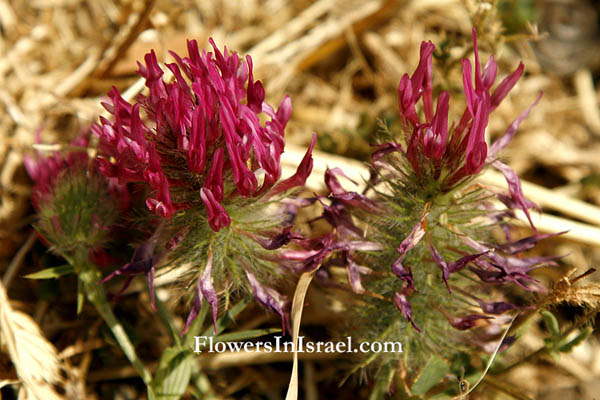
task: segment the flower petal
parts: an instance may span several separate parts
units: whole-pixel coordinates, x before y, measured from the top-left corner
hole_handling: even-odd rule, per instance
[[[541,100],[543,93],[540,92],[536,100],[525,109],[509,126],[501,137],[496,140],[490,147],[488,153],[486,162],[491,163],[496,156],[500,150],[504,149],[513,138],[521,123],[529,114],[532,108]]]
[[[213,231],[218,232],[222,228],[230,225],[231,221],[228,214],[221,204],[217,202],[210,190],[206,188],[202,188],[200,192],[202,201],[206,208],[208,221]]]
[[[278,183],[267,195],[268,198],[295,187],[302,186],[304,185],[308,177],[312,171],[313,163],[312,152],[316,143],[317,135],[313,132],[311,143],[309,147],[297,169],[296,173],[290,177]]]
[[[402,314],[420,334],[422,331],[416,324],[412,318],[412,309],[410,304],[405,294],[401,291],[394,293],[394,302],[396,306]]]
[[[274,289],[266,286],[263,286],[250,271],[246,270],[245,271],[249,282],[252,288],[256,300],[266,308],[271,310],[279,314],[282,320],[282,329],[284,336],[287,329],[291,330],[290,327],[288,311],[289,303],[286,297],[282,295]]]
[[[525,197],[522,191],[520,180],[518,176],[514,170],[507,165],[497,160],[492,163],[495,168],[499,170],[504,176],[507,182],[512,199],[518,204],[521,209],[525,214],[533,230],[537,233],[537,230],[534,225],[529,212]]]

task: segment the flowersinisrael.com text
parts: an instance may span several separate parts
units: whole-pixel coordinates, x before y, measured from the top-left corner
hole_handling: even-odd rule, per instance
[[[294,352],[294,343],[290,341],[283,341],[283,336],[274,336],[274,341],[262,342],[263,341],[251,342],[227,342],[215,341],[213,336],[195,336],[194,348],[194,352],[198,353],[205,352],[213,353],[234,352],[263,352],[267,353]],[[352,337],[347,337],[345,341],[334,342],[332,341],[305,341],[303,336],[298,336],[298,353],[368,353],[372,352],[397,353],[403,352],[402,342],[361,342],[357,346],[353,346]]]

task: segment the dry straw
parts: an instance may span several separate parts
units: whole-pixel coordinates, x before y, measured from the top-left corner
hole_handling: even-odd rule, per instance
[[[22,384],[28,399],[49,400],[62,399],[55,391],[52,385],[59,381],[59,372],[60,366],[56,350],[52,344],[45,339],[36,323],[30,316],[12,308],[4,286],[0,282],[0,332],[2,343],[6,348],[16,370],[19,379]]]

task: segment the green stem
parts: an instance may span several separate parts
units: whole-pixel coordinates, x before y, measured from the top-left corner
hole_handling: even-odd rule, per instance
[[[98,283],[102,279],[102,275],[96,267],[86,262],[78,263],[79,279],[83,282],[84,288],[87,298],[96,308],[99,313],[111,330],[126,357],[134,367],[147,386],[149,399],[154,399],[155,397],[151,387],[152,376],[148,369],[147,370],[137,355],[134,347],[127,335],[123,327],[117,319],[112,310],[107,299],[103,287]]]
[[[182,343],[179,334],[171,322],[172,319],[167,309],[164,304],[159,298],[159,297],[155,295],[155,302],[157,309],[159,317],[169,332],[173,341],[173,347],[181,348]]]

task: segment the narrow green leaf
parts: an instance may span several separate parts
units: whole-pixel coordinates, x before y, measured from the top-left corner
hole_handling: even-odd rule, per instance
[[[207,302],[204,302],[199,314],[190,327],[189,331],[184,335],[183,342],[183,347],[186,349],[191,349],[194,345],[196,335],[197,336],[214,336],[214,333],[212,324],[200,335],[198,334],[208,309]],[[217,320],[216,327],[217,335],[219,335],[234,319],[238,314],[242,312],[251,300],[252,298],[248,297],[239,302],[222,316]]]
[[[57,278],[61,276],[75,272],[73,265],[66,264],[66,265],[48,268],[31,274],[26,275],[23,277],[30,279],[50,279]]]
[[[387,396],[390,385],[394,376],[394,369],[392,368],[386,367],[380,374],[376,381],[375,385],[371,393],[370,392],[369,400],[376,400],[386,398]]]
[[[185,392],[188,386],[192,372],[194,360],[192,354],[188,351],[177,348],[171,347],[164,350],[152,383],[152,384],[158,400],[175,400],[180,398]]]
[[[560,331],[559,324],[557,320],[553,314],[551,312],[544,310],[545,311],[541,311],[541,314],[545,322],[545,323],[553,338],[559,338],[560,336]]]
[[[423,369],[419,377],[411,388],[412,395],[423,395],[430,389],[441,381],[450,371],[450,367],[446,362],[434,355],[432,355]]]
[[[85,299],[86,293],[85,295],[84,285],[80,279],[78,280],[77,293],[77,299],[76,312],[78,316],[81,313]]]
[[[590,326],[588,326],[572,340],[567,343],[560,346],[558,350],[561,352],[570,352],[572,349],[574,347],[586,340],[593,332],[593,328]]]

